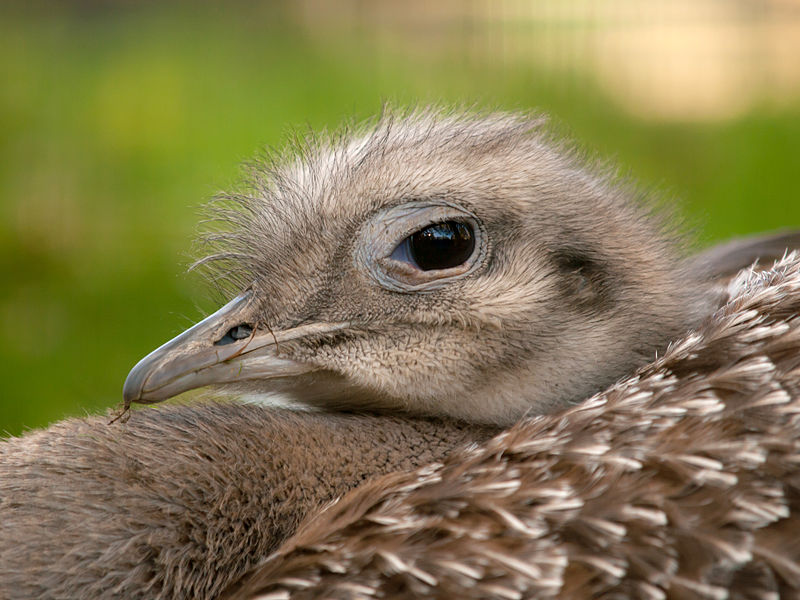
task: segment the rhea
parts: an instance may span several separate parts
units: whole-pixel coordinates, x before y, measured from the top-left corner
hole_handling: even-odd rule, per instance
[[[280,392],[302,403],[334,409],[363,409],[452,417],[482,423],[510,424],[526,413],[543,414],[583,399],[653,358],[672,338],[697,324],[720,299],[712,278],[721,271],[734,272],[763,253],[766,241],[687,258],[682,237],[634,185],[619,178],[612,169],[595,166],[551,134],[543,119],[519,114],[467,114],[429,109],[403,114],[387,114],[371,126],[342,134],[307,138],[284,155],[254,165],[246,191],[222,196],[217,214],[223,226],[210,240],[220,249],[202,262],[213,264],[239,294],[222,309],[146,357],[131,371],[124,388],[125,402],[156,402],[195,387],[216,384],[256,393]]]
[[[473,444],[448,462],[446,481],[459,483],[458,505],[468,507],[482,492],[458,477],[461,460],[471,476],[489,474],[482,461],[504,456],[506,435],[476,450],[499,426],[575,404],[655,358],[669,342],[702,322],[726,297],[718,282],[759,257],[772,258],[798,242],[795,233],[748,240],[690,256],[680,235],[635,188],[552,137],[542,119],[512,114],[467,114],[430,109],[385,116],[366,127],[332,136],[311,137],[272,161],[255,163],[244,190],[220,198],[217,211],[222,225],[208,240],[217,247],[204,262],[236,295],[226,306],[140,361],[124,384],[125,402],[157,402],[194,387],[216,384],[251,393],[279,393],[329,412],[294,412],[235,404],[186,406],[136,412],[128,423],[107,427],[104,419],[73,420],[0,444],[0,597],[215,597],[276,548],[321,506],[367,480],[441,460],[458,446]],[[573,465],[585,430],[607,439],[635,423],[644,440],[661,423],[624,405],[592,430],[594,421],[537,417],[549,432],[561,431],[576,444],[552,449]],[[749,330],[735,314],[731,334],[714,346],[678,356],[680,365],[701,355],[715,378],[758,337],[759,325],[747,309]],[[296,580],[270,563],[239,591],[301,585],[331,565],[322,557]],[[778,331],[770,351],[783,357],[786,373],[795,373],[796,321]],[[343,506],[356,511],[370,491],[404,494],[396,479],[378,481]],[[746,427],[777,441],[772,421],[759,419],[759,404]],[[521,502],[527,508],[540,489],[538,466]],[[725,419],[704,424],[729,437],[739,431]],[[323,522],[324,536],[341,536],[336,518]],[[766,406],[776,422],[788,414],[774,401]],[[335,414],[336,409],[406,414]],[[687,371],[684,391],[704,375]],[[666,387],[657,368],[647,385]],[[739,370],[721,387],[742,386]],[[665,391],[677,405],[684,401],[674,386]],[[285,553],[289,571],[304,557]],[[680,429],[683,421],[673,412],[668,431]],[[522,425],[513,438],[541,429]],[[638,441],[650,456],[662,448]],[[783,387],[796,394],[796,382],[789,376]],[[654,473],[672,485],[675,473]],[[763,473],[782,478],[783,469]],[[360,574],[371,577],[370,562]],[[449,516],[453,504],[439,506]]]

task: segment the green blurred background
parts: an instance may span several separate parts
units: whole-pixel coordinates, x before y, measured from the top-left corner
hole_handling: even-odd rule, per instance
[[[700,232],[701,243],[757,231],[800,225],[800,5],[797,1],[675,0],[386,1],[305,1],[266,3],[67,2],[3,4],[0,8],[0,339],[0,432],[12,435],[69,416],[101,411],[118,403],[124,376],[139,358],[214,307],[218,301],[196,275],[186,274],[201,203],[236,180],[239,163],[267,145],[279,145],[292,128],[334,126],[346,118],[372,116],[386,100],[396,103],[454,102],[510,108],[539,108],[551,113],[564,130],[601,155],[611,156],[644,182],[671,193]]]

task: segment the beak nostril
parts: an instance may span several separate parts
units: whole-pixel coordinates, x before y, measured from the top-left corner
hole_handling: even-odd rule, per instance
[[[225,345],[244,339],[248,338],[252,335],[253,327],[249,324],[246,323],[237,325],[228,330],[222,338],[215,342],[215,345]]]

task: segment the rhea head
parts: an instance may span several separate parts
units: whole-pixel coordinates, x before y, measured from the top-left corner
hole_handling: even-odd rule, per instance
[[[507,113],[473,114],[428,109],[383,116],[372,123],[335,135],[309,136],[280,156],[254,163],[245,192],[226,195],[217,201],[221,230],[209,237],[218,249],[202,263],[210,264],[236,288],[236,297],[215,313],[144,358],[130,373],[124,387],[125,402],[157,402],[192,388],[214,384],[252,393],[281,393],[303,403],[337,409],[365,409],[452,416],[473,421],[506,424],[529,412],[542,414],[587,397],[647,361],[674,336],[694,324],[707,303],[676,249],[675,236],[633,187],[556,140],[541,118]]]

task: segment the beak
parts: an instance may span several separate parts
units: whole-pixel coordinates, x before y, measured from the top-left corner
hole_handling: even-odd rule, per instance
[[[124,404],[126,408],[132,403],[152,403],[159,402],[185,391],[207,385],[298,376],[316,370],[315,366],[279,356],[280,342],[344,328],[345,324],[333,324],[315,323],[275,332],[260,330],[254,320],[255,311],[252,300],[252,292],[248,291],[233,300],[214,313],[143,358],[129,373],[123,387]]]

